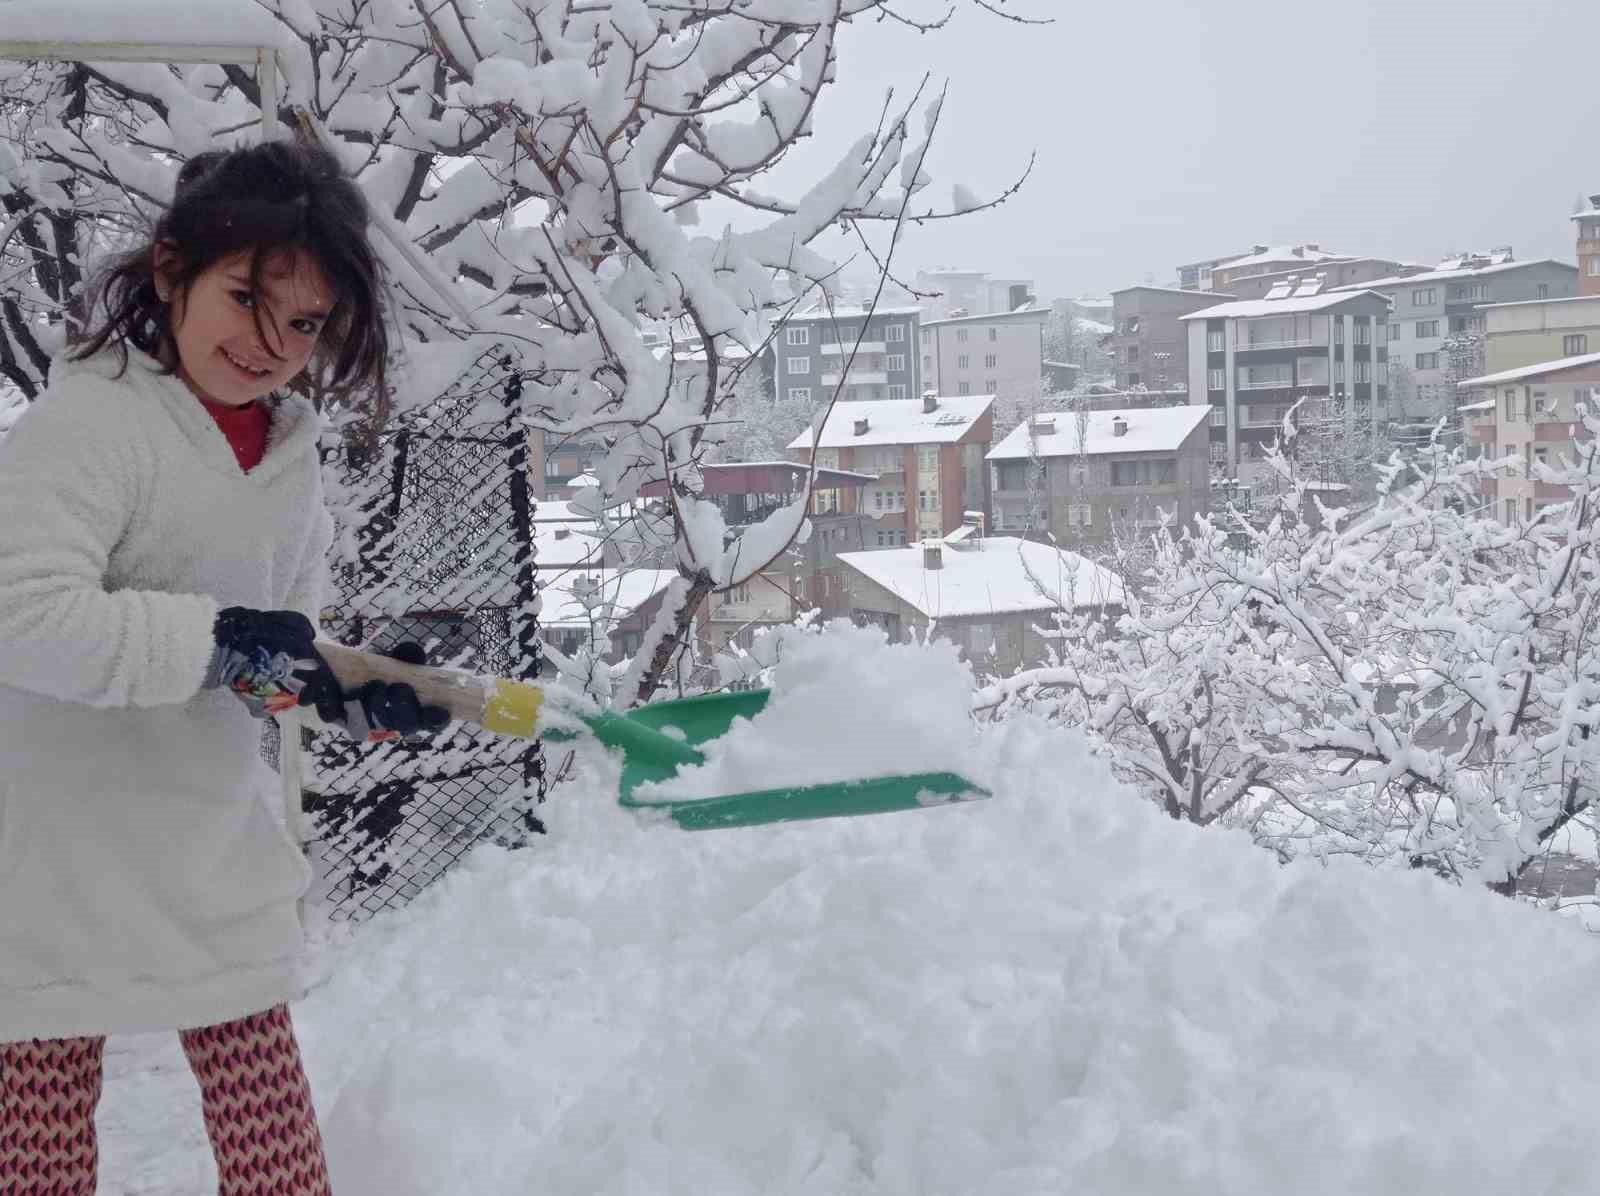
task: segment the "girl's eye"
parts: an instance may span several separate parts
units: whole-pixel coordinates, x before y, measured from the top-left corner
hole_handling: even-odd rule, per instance
[[[237,289],[230,292],[230,296],[241,306],[247,308],[253,307],[253,296],[248,290]]]
[[[291,322],[291,329],[304,335],[314,336],[320,332],[320,323],[307,319],[298,319]]]

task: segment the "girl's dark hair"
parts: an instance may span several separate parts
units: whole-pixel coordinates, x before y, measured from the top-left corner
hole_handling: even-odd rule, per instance
[[[383,317],[381,265],[366,236],[370,216],[364,196],[330,152],[302,141],[274,141],[229,151],[209,151],[191,158],[180,170],[172,204],[156,224],[150,244],[115,258],[96,282],[84,343],[72,355],[80,360],[109,345],[120,351],[125,369],[129,343],[175,370],[178,364],[170,307],[156,293],[155,249],[165,243],[174,251],[175,264],[168,276],[174,290],[183,291],[216,262],[237,253],[249,251],[251,288],[260,293],[265,262],[276,254],[299,249],[316,261],[334,290],[335,305],[320,334],[316,356],[325,384],[342,389],[384,389],[387,336]],[[253,308],[258,329],[271,312],[259,304]]]

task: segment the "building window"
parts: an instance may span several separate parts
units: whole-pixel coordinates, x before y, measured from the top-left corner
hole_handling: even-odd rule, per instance
[[[1111,465],[1111,486],[1168,485],[1176,482],[1176,459],[1161,460],[1113,461]]]
[[[1089,527],[1092,523],[1092,506],[1088,504],[1073,504],[1068,507],[1068,525],[1075,527]]]
[[[1504,419],[1508,421],[1514,421],[1520,418],[1519,414],[1518,393],[1515,388],[1506,388],[1503,393],[1503,403],[1502,410]]]
[[[964,381],[958,383],[957,390],[958,395],[965,396],[971,394],[971,388],[970,383]]]
[[[1600,256],[1596,256],[1588,259],[1588,266],[1587,273],[1591,276],[1600,276]]]
[[[903,343],[906,339],[906,326],[902,324],[891,324],[885,328],[885,340],[890,343]]]
[[[1583,334],[1575,334],[1563,337],[1563,355],[1569,357],[1587,354],[1587,336]]]
[[[991,326],[988,330],[988,337],[989,341],[994,342],[998,340],[998,330]]]
[[[1437,292],[1435,288],[1419,288],[1412,291],[1412,306],[1430,306],[1437,302]]]
[[[906,370],[906,359],[904,354],[891,354],[886,356],[886,361],[885,368],[889,371],[894,372]]]
[[[1345,329],[1344,320],[1337,316],[1333,317],[1334,344],[1343,344],[1345,340]]]
[[[1226,409],[1218,404],[1211,407],[1210,416],[1210,425],[1216,427],[1225,427],[1227,422]]]
[[[809,374],[811,370],[811,361],[809,357],[791,356],[786,358],[786,369],[789,374]]]
[[[985,367],[991,369],[995,368],[997,360],[997,354],[987,354],[985,357]]]
[[[1508,525],[1516,523],[1517,504],[1514,498],[1503,499],[1504,523]]]
[[[985,380],[985,394],[998,394],[998,387],[995,379],[990,378]]]
[[[922,358],[922,366],[925,373],[932,371],[932,359],[931,355],[924,354]]]
[[[970,354],[959,354],[957,360],[958,369],[966,369],[970,368]]]
[[[1414,332],[1416,339],[1427,339],[1439,337],[1439,322],[1435,320],[1416,322]]]
[[[904,400],[907,396],[907,388],[905,384],[889,384],[887,388],[889,400]]]
[[[964,343],[968,341],[968,329],[964,328],[956,330],[956,339],[958,343]]]
[[[1387,337],[1388,341],[1392,342],[1400,339],[1401,333],[1401,325],[1397,323],[1392,323],[1386,326],[1388,330]]]
[[[1137,345],[1131,345],[1127,347],[1127,361],[1129,365],[1136,364],[1140,359],[1140,347]]]
[[[1414,359],[1414,367],[1419,370],[1436,370],[1438,366],[1438,353],[1417,353]]]
[[[1140,385],[1141,379],[1141,375],[1136,372],[1131,372],[1127,374],[1127,385],[1130,387],[1136,387]]]
[[[1208,369],[1208,390],[1220,391],[1225,389],[1226,371],[1221,368]]]
[[[1549,285],[1541,283],[1537,285],[1536,292],[1537,299],[1544,300],[1549,297]]]
[[[1207,352],[1223,352],[1225,348],[1225,333],[1220,330],[1213,330],[1207,332]]]
[[[1334,380],[1337,383],[1343,383],[1346,378],[1345,362],[1341,360],[1335,363]]]
[[[794,402],[810,402],[812,392],[810,387],[790,387],[787,391],[789,401]]]
[[[1358,361],[1354,363],[1355,377],[1354,379],[1356,383],[1370,383],[1371,379],[1371,363],[1367,361]]]
[[[1356,323],[1354,330],[1354,343],[1358,345],[1369,345],[1371,341],[1371,324],[1367,321],[1363,320]]]
[[[1450,296],[1452,301],[1476,301],[1488,299],[1488,288],[1486,284],[1478,283],[1476,284],[1459,285],[1451,288]]]
[[[1220,465],[1225,465],[1227,462],[1227,448],[1225,443],[1220,441],[1211,443],[1210,448],[1210,458],[1213,464]]]
[[[808,345],[810,341],[809,335],[810,329],[806,327],[788,327],[786,331],[786,344],[791,345]]]

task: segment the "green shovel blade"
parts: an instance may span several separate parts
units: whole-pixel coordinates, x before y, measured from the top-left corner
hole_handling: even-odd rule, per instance
[[[695,746],[725,735],[737,717],[752,717],[766,706],[771,691],[758,689],[651,703],[621,715],[610,711],[583,719],[599,741],[624,753],[619,802],[627,808],[666,812],[683,829],[696,830],[891,812],[989,797],[991,793],[955,773],[945,772],[902,774],[691,799],[652,801],[635,798],[639,785],[671,779],[682,765],[704,763],[704,756]]]

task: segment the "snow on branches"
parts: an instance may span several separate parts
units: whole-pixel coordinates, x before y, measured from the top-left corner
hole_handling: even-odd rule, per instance
[[[280,123],[335,148],[392,236],[383,244],[400,331],[397,392],[378,401],[322,396],[333,414],[355,419],[431,401],[479,363],[472,385],[494,386],[515,370],[530,420],[554,435],[600,437],[609,450],[595,471],[607,496],[626,500],[646,481],[668,479],[683,529],[700,525],[683,472],[701,459],[704,432],[771,337],[774,320],[831,284],[836,266],[810,246],[826,229],[851,228],[885,268],[901,225],[954,214],[913,200],[931,183],[923,163],[938,122],[938,99],[890,102],[825,172],[797,195],[775,196],[761,182],[817,121],[819,99],[836,77],[838,37],[852,19],[900,16],[886,0],[259,0],[282,26]],[[179,164],[198,150],[257,137],[261,93],[254,71],[238,65],[0,63],[0,373],[30,398],[38,393],[96,255],[137,238],[170,196]],[[801,521],[786,512],[726,570],[724,548],[682,538],[678,563],[689,588],[678,611],[692,611],[709,588],[739,580],[781,531],[797,532]],[[664,329],[673,348],[690,342],[705,364],[685,385],[674,384],[674,354],[646,345],[644,328]],[[892,230],[879,258],[866,233],[878,223]],[[642,672],[638,697],[647,697],[661,671],[660,662]],[[709,234],[697,231],[702,219],[740,217]],[[169,38],[182,40],[182,17],[172,16]],[[984,206],[963,187],[960,209]],[[686,622],[663,638],[681,645]]]

